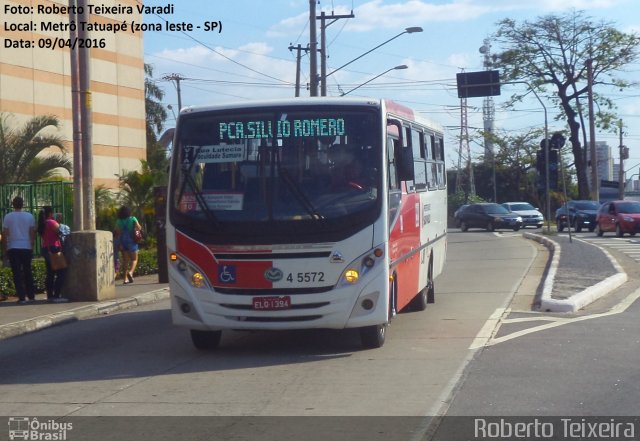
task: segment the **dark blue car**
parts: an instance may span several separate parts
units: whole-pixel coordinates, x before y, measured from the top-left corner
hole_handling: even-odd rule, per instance
[[[597,201],[587,200],[573,200],[568,202],[556,211],[556,223],[558,231],[561,232],[569,225],[578,233],[584,228],[588,229],[591,233],[595,230],[596,224],[596,216],[600,205]]]

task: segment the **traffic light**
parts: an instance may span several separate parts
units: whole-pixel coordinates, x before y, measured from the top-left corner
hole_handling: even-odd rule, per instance
[[[561,134],[557,133],[549,140],[549,161],[548,165],[549,173],[549,188],[552,190],[558,190],[558,150],[565,142]],[[544,138],[540,143],[541,148],[537,151],[536,160],[536,167],[538,174],[538,189],[546,189],[546,176],[547,166],[546,149],[547,143]],[[559,146],[560,147],[552,148],[555,146]]]
[[[551,149],[555,149],[557,150],[562,148],[565,144],[566,140],[564,136],[563,136],[561,132],[555,132],[552,136],[550,140],[550,147]]]
[[[552,148],[549,152],[549,188],[553,190],[558,190],[558,150]]]

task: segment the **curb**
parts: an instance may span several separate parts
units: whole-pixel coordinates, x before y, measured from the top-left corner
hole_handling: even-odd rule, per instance
[[[0,341],[28,333],[55,326],[73,322],[92,317],[108,314],[133,308],[138,306],[155,303],[162,300],[169,298],[169,287],[157,290],[132,296],[127,298],[106,301],[94,304],[82,306],[74,309],[58,312],[0,326]]]
[[[551,251],[552,256],[547,275],[544,281],[541,298],[540,311],[570,313],[575,312],[614,290],[626,282],[628,278],[626,273],[613,256],[606,250],[594,244],[575,238],[574,239],[595,247],[602,251],[609,260],[617,272],[617,273],[589,287],[567,299],[556,299],[552,298],[552,292],[555,278],[559,265],[561,249],[560,245],[556,242],[546,237],[532,233],[523,233],[523,236],[528,239],[537,241],[547,247]]]

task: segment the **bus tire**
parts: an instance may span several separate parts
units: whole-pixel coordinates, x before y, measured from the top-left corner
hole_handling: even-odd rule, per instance
[[[428,277],[427,284],[412,300],[410,305],[412,310],[417,311],[424,311],[429,303],[435,303],[435,292],[433,278],[433,258],[431,257],[429,261]]]
[[[386,338],[386,333],[388,324],[384,323],[386,324],[375,325],[363,327],[359,329],[360,333],[361,343],[364,349],[374,349],[379,348],[383,346]]]
[[[194,345],[198,350],[214,350],[218,348],[221,338],[222,331],[213,331],[191,330],[191,338]]]

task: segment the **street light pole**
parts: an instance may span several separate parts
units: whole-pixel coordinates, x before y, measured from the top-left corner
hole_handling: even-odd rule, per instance
[[[383,72],[379,74],[365,82],[350,90],[341,94],[341,96],[344,96],[371,82],[380,77],[393,70],[399,70],[406,69],[409,67],[406,65],[398,65]]]
[[[324,76],[323,81],[326,81],[326,77],[328,77],[339,71],[345,67],[349,65],[384,45],[401,36],[408,33],[416,33],[424,31],[421,27],[408,27],[404,31],[369,50],[352,60],[329,73]]]

